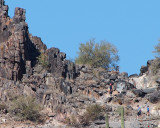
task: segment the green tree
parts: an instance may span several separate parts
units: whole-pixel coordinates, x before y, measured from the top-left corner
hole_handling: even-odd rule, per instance
[[[111,68],[115,68],[117,66],[117,62],[119,61],[118,51],[116,47],[112,44],[107,42],[104,40],[99,43],[96,43],[94,39],[91,39],[91,40],[85,43],[86,44],[82,43],[81,42],[79,49],[78,56],[75,60],[76,63],[79,64],[84,64],[89,65],[93,67],[102,67],[107,69]]]
[[[152,52],[155,53],[156,53],[156,54],[155,58],[151,64],[150,68],[154,76],[155,75],[158,73],[158,72],[160,68],[160,43],[158,43],[154,48],[156,49]],[[159,39],[159,41],[160,41],[160,40]]]
[[[160,56],[160,43],[159,43],[154,47],[155,49],[156,50],[152,52],[159,54],[157,55]]]

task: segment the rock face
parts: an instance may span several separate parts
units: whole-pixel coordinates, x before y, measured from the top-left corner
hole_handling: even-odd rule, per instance
[[[75,79],[76,77],[76,75],[77,77],[79,73],[76,66],[73,62],[66,60],[66,54],[61,52],[60,52],[58,48],[52,48],[48,50],[48,56],[49,60],[50,70],[53,75],[57,77],[62,77],[70,79]]]
[[[25,10],[21,8],[15,8],[15,14],[12,20],[8,15],[8,6],[4,5],[4,0],[0,0],[0,101],[6,102],[12,100],[18,96],[27,95],[32,96],[36,99],[38,103],[42,104],[45,110],[54,117],[58,118],[61,113],[64,116],[76,116],[83,112],[86,108],[88,106],[97,102],[101,103],[106,110],[110,112],[115,108],[108,105],[108,104],[113,103],[117,103],[121,105],[127,105],[129,106],[134,105],[134,102],[140,102],[143,98],[149,96],[148,101],[155,103],[160,101],[160,93],[155,89],[146,89],[140,90],[143,88],[148,87],[148,84],[153,84],[153,82],[149,83],[153,77],[149,77],[149,67],[153,61],[148,61],[147,66],[143,66],[141,69],[141,76],[135,75],[128,77],[128,73],[125,72],[121,73],[118,71],[107,71],[101,68],[94,68],[83,65],[77,65],[70,61],[66,59],[66,54],[62,52],[57,48],[53,48],[47,49],[46,45],[43,43],[39,37],[33,36],[29,33],[27,24],[25,21]],[[39,62],[40,60],[36,58],[42,54],[46,54],[45,59],[47,62],[47,69]],[[110,82],[113,86],[113,92],[110,96]],[[156,82],[160,84],[159,76]]]
[[[151,103],[156,103],[160,101],[160,91],[156,91],[154,92],[150,95],[149,100]]]
[[[16,81],[22,79],[23,74],[27,73],[29,69],[27,69],[27,64],[30,63],[31,68],[35,65],[36,61],[36,57],[40,54],[39,51],[42,50],[46,50],[46,46],[42,43],[41,39],[33,36],[29,34],[28,30],[28,26],[25,22],[26,17],[25,16],[25,10],[21,8],[17,8],[16,7],[14,16],[12,20],[8,15],[8,6],[4,5],[4,1],[2,0],[0,2],[0,77],[3,77],[12,80]]]

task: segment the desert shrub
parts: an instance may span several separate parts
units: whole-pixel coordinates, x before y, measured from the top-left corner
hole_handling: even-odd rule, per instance
[[[0,102],[0,112],[7,113],[8,109],[8,107],[4,102]]]
[[[48,56],[44,53],[42,51],[38,57],[38,61],[40,65],[41,64],[44,68],[48,68],[49,64],[48,61]]]
[[[116,111],[120,116],[121,112],[121,106],[118,106],[116,110]]]
[[[95,40],[93,39],[91,40],[90,41],[85,43],[86,44],[82,43],[81,42],[79,49],[78,56],[75,60],[76,63],[79,64],[84,64],[94,67],[102,67],[107,69],[111,68],[115,67],[114,68],[118,65],[116,64],[119,60],[118,51],[115,46],[110,43],[106,42],[107,41],[102,41],[99,43],[95,43]]]
[[[159,43],[154,47],[155,49],[156,50],[152,52],[156,53],[159,57],[160,55],[160,43]]]
[[[153,63],[152,61],[150,68],[153,74],[156,75],[157,74],[159,69],[160,69],[160,58],[157,57],[154,61],[153,59]]]
[[[77,121],[78,117],[76,117],[72,115],[73,116],[68,117],[65,119],[65,123],[70,126],[78,126],[79,124],[78,119]]]
[[[102,112],[104,111],[103,107],[97,104],[92,104],[94,105],[91,105],[87,107],[85,112],[84,113],[80,118],[81,121],[79,121],[83,124],[87,124],[85,125],[89,124],[90,121],[94,121],[98,119],[100,119],[101,115],[102,117]]]
[[[97,70],[92,70],[93,75],[97,78],[100,79],[100,72]]]
[[[30,96],[24,97],[26,96],[23,96],[19,97],[11,102],[9,110],[11,113],[16,115],[20,120],[24,120],[37,121],[40,119],[40,113],[39,113],[41,109],[39,105],[36,103],[35,99],[34,99]]]

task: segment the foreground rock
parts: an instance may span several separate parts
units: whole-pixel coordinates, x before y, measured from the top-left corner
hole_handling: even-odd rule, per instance
[[[111,121],[111,126],[119,127],[119,124],[114,123],[114,119],[119,121],[119,116],[116,112],[118,106],[123,105],[126,110],[125,118],[127,119],[130,117],[136,118],[135,104],[143,104],[145,108],[147,104],[155,103],[159,102],[159,91],[156,89],[146,89],[152,84],[158,84],[159,79],[155,80],[149,80],[154,78],[149,75],[150,66],[152,62],[148,62],[148,65],[141,68],[141,76],[135,75],[128,77],[128,73],[125,72],[121,73],[117,71],[110,71],[100,68],[94,68],[83,65],[75,65],[73,62],[66,60],[66,54],[62,52],[57,48],[53,48],[47,49],[46,45],[42,42],[40,38],[31,35],[28,30],[28,26],[25,20],[25,10],[21,8],[16,8],[14,16],[12,20],[8,15],[8,6],[4,5],[4,0],[0,0],[0,108],[2,125],[6,125],[15,121],[14,115],[9,115],[7,106],[5,109],[3,105],[9,106],[9,103],[18,97],[23,96],[31,96],[37,100],[35,101],[43,107],[43,113],[46,117],[45,124],[32,124],[33,127],[44,127],[57,126],[61,125],[66,126],[68,121],[74,120],[75,122],[68,122],[70,126],[76,127],[76,122],[80,122],[83,115],[87,107],[93,104],[97,104],[103,107],[105,113],[109,113]],[[86,126],[78,123],[81,127],[97,127],[104,126],[104,112],[99,122],[99,120],[91,122]],[[31,127],[24,124],[17,125],[17,121],[14,127]],[[113,86],[112,94],[110,94],[110,84],[114,85]],[[131,121],[127,125],[127,127],[135,123]],[[137,120],[136,123],[140,123]]]

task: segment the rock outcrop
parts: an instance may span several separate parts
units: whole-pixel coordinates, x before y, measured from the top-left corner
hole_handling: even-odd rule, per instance
[[[28,61],[30,61],[32,67],[35,65],[37,56],[40,54],[40,50],[46,50],[46,46],[42,43],[41,39],[33,36],[29,34],[28,27],[28,26],[25,21],[26,17],[25,16],[26,11],[24,9],[20,8],[16,8],[14,16],[12,20],[8,15],[8,6],[5,5],[3,0],[1,0],[0,3],[0,77],[6,78],[14,81],[21,80],[23,76],[26,72]]]
[[[49,118],[53,118],[62,122],[68,117],[76,116],[77,117],[81,116],[87,107],[91,104],[100,103],[98,104],[102,105],[106,112],[110,112],[110,117],[117,115],[114,112],[118,105],[122,105],[126,106],[126,110],[131,111],[135,110],[130,106],[134,106],[134,104],[143,102],[144,106],[145,105],[150,102],[152,103],[156,103],[160,101],[160,94],[157,88],[147,89],[150,85],[154,84],[159,85],[160,83],[159,77],[157,78],[152,77],[151,69],[150,67],[154,61],[148,61],[146,66],[142,66],[140,76],[134,75],[128,77],[128,73],[125,72],[121,73],[118,71],[108,71],[102,68],[94,68],[83,65],[77,65],[70,61],[66,59],[66,54],[62,52],[57,48],[53,48],[47,49],[46,45],[42,41],[39,37],[33,36],[29,32],[27,23],[25,21],[26,17],[25,16],[26,11],[21,8],[16,8],[15,13],[12,20],[8,15],[8,6],[5,5],[4,0],[0,0],[0,102],[7,103],[12,100],[20,96],[24,95],[33,96],[39,104],[43,106],[44,110],[46,110]],[[44,55],[41,59],[45,61],[45,64],[47,64],[47,68],[40,63],[39,56]],[[113,86],[112,95],[110,95],[110,82]],[[132,115],[132,113],[128,112],[128,115]],[[62,120],[58,118],[63,117]],[[102,116],[102,121],[104,118]]]
[[[58,48],[50,48],[48,51],[48,55],[50,68],[50,72],[55,76],[57,77],[61,77],[71,79],[75,79],[78,75],[79,73],[77,68],[75,64],[72,62],[68,60],[66,60],[66,54],[61,52],[60,51]]]

